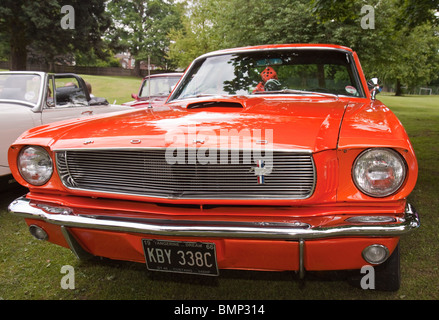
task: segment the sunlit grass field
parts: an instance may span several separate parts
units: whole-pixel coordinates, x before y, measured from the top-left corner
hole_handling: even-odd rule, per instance
[[[438,234],[439,214],[439,96],[414,96],[398,97],[381,95],[380,99],[399,117],[409,134],[419,160],[419,176],[416,188],[410,197],[410,202],[419,210],[422,225],[419,230],[401,238],[401,257],[402,279],[401,289],[397,292],[381,292],[357,289],[339,279],[331,280],[320,275],[311,275],[303,282],[293,273],[222,271],[219,278],[148,272],[143,264],[104,260],[88,262],[79,261],[68,249],[36,240],[30,235],[24,221],[6,212],[7,205],[26,190],[18,190],[1,194],[0,203],[0,299],[47,299],[51,300],[88,299],[166,299],[257,299],[276,300],[295,299],[308,300],[312,299],[329,300],[379,299],[388,300],[439,300],[439,238]],[[120,103],[131,100],[130,94],[138,90],[141,78],[84,76],[93,86],[93,93],[97,96],[106,97],[108,101]],[[75,289],[63,289],[60,284],[64,275],[60,269],[65,265],[73,266],[75,271]]]
[[[142,78],[132,77],[101,76],[87,75],[81,75],[81,77],[92,85],[92,92],[95,96],[99,97],[103,97],[107,99],[109,103],[114,104],[119,104],[133,100],[131,93],[137,94],[139,90],[142,80]]]

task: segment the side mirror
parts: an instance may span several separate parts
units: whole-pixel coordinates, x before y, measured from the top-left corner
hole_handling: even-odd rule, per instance
[[[131,97],[137,100],[138,99],[138,95],[133,93],[132,92]]]
[[[369,90],[371,94],[371,99],[374,100],[376,99],[376,94],[378,94],[381,90],[379,83],[379,79],[377,78],[371,78],[367,83]]]
[[[55,102],[54,104],[53,98],[52,100],[51,98],[46,101],[46,106],[49,108],[54,108],[55,106]]]

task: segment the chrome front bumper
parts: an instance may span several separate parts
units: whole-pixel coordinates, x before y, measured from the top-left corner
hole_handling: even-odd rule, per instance
[[[65,228],[71,227],[153,235],[192,237],[210,237],[281,240],[303,240],[336,237],[366,236],[377,237],[390,237],[403,235],[419,227],[421,222],[416,211],[409,203],[406,207],[404,218],[400,218],[391,223],[344,223],[340,225],[321,227],[299,222],[283,223],[212,221],[168,220],[127,218],[104,216],[76,215],[72,209],[47,205],[41,206],[33,204],[31,200],[21,197],[9,204],[9,211],[15,215],[25,218],[41,220]],[[57,210],[61,213],[51,213]]]

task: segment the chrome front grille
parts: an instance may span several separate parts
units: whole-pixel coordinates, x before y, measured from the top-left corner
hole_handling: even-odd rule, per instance
[[[186,199],[306,199],[312,194],[315,184],[315,170],[312,154],[287,151],[273,151],[268,158],[266,154],[261,153],[261,159],[273,159],[264,164],[266,168],[271,167],[271,172],[267,174],[262,173],[264,181],[263,185],[255,172],[258,162],[255,156],[250,162],[246,151],[230,150],[215,151],[217,159],[209,157],[211,163],[203,164],[198,161],[191,161],[193,150],[182,150],[186,160],[171,164],[166,158],[166,149],[146,149],[120,150],[116,149],[106,150],[68,150],[56,152],[56,162],[58,173],[63,183],[67,188],[110,193],[138,195],[150,197]]]

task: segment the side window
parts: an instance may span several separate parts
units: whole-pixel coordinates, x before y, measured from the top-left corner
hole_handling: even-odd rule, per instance
[[[354,86],[355,82],[351,79],[347,67],[340,65],[325,65],[325,71],[326,87],[330,90],[335,93],[349,95],[358,95]]]
[[[79,84],[77,79],[73,77],[67,77],[57,78],[55,75],[54,80],[54,95],[55,107],[83,106],[88,106],[88,102],[85,94],[83,88]]]

